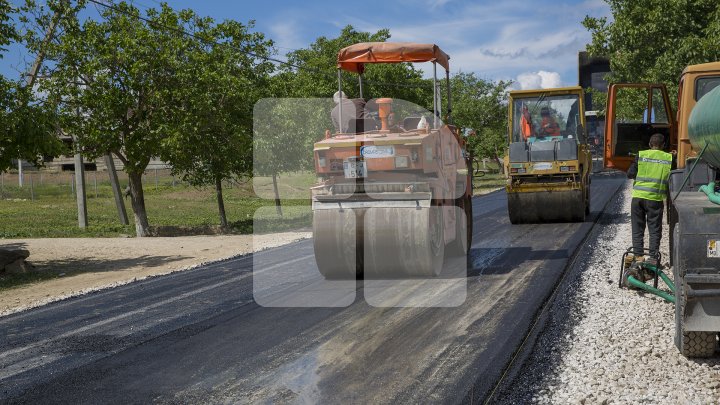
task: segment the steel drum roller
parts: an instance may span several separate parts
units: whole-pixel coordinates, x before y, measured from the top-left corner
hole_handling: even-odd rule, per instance
[[[416,209],[400,208],[370,208],[365,212],[364,253],[364,269],[366,278],[381,277],[426,276],[438,276],[442,269],[445,245],[442,225],[443,221],[442,209],[438,207],[429,207]]]
[[[529,192],[508,193],[508,208],[511,224],[535,223],[570,222],[584,221],[586,204],[583,194],[581,190],[569,190],[565,191]]]
[[[327,278],[355,278],[360,266],[358,262],[362,255],[361,250],[358,249],[357,243],[361,230],[357,226],[363,222],[358,219],[354,210],[346,209],[344,210],[315,210],[313,218],[313,236],[315,259],[321,274]]]

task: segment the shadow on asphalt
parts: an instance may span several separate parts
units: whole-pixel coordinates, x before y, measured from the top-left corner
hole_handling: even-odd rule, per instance
[[[82,259],[56,260],[48,262],[32,262],[40,271],[49,271],[57,273],[65,273],[68,275],[72,275],[90,272],[97,272],[120,271],[135,267],[155,267],[182,260],[192,258],[188,256],[151,256],[146,255],[138,257],[111,260],[103,259]]]

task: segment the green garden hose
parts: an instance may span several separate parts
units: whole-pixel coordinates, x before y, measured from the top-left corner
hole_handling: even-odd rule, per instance
[[[633,276],[628,276],[627,279],[629,284],[635,287],[656,295],[662,298],[671,303],[675,303],[675,296],[666,292],[653,287],[643,282],[638,280]],[[665,273],[660,272],[661,276],[665,276],[662,280],[667,283],[669,280],[664,274]]]

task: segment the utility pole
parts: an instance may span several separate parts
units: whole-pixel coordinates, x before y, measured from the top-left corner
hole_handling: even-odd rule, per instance
[[[80,228],[86,228],[88,224],[87,215],[85,184],[84,165],[83,159],[79,149],[78,149],[74,156],[75,179],[75,187],[78,215],[78,224]],[[61,16],[60,10],[56,11],[50,24],[46,31],[44,39],[34,63],[27,78],[27,86],[31,92],[34,85],[45,56],[46,49],[53,37]],[[77,138],[73,135],[73,143]],[[66,1],[64,5],[69,5]],[[80,114],[78,109],[78,116]]]
[[[75,182],[76,198],[78,217],[78,225],[82,230],[88,226],[87,213],[85,179],[85,172],[83,158],[77,140],[77,135],[72,136],[75,151],[74,160]],[[79,107],[77,110],[78,121],[81,116]]]
[[[78,216],[78,225],[82,230],[88,226],[85,183],[85,172],[83,159],[81,154],[79,151],[74,155],[75,177],[75,185]]]
[[[122,225],[129,225],[129,221],[123,199],[115,166],[111,154],[107,153],[104,158],[106,166],[108,172],[113,193],[120,221]]]

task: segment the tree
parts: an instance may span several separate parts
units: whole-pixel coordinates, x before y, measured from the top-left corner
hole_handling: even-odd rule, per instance
[[[474,131],[475,136],[469,137],[469,147],[476,156],[491,158],[498,162],[502,168],[501,160],[507,143],[507,88],[512,83],[503,81],[494,82],[477,78],[474,73],[466,73],[461,72],[451,77],[453,123],[462,128]]]
[[[192,13],[176,12],[164,3],[159,10],[146,9],[144,20],[139,19],[139,10],[128,3],[122,2],[101,10],[101,21],[90,19],[81,22],[74,13],[62,18],[60,23],[61,33],[48,49],[47,58],[52,62],[44,70],[45,79],[40,84],[40,88],[48,93],[48,98],[58,101],[61,129],[75,137],[77,145],[88,158],[96,158],[111,152],[121,161],[128,176],[137,236],[149,236],[149,227],[142,184],[142,175],[152,158],[161,155],[164,143],[174,130],[171,112],[176,109],[174,93],[179,87],[178,73],[184,69],[185,42],[181,31],[191,18]],[[29,41],[31,48],[39,42],[36,38]],[[51,10],[63,4],[50,2]]]
[[[194,36],[186,38],[186,68],[179,72],[180,89],[174,94],[178,107],[173,112],[177,125],[171,136],[164,144],[163,159],[171,163],[175,174],[180,174],[184,180],[195,186],[211,185],[215,187],[221,227],[227,227],[227,220],[224,207],[222,181],[252,175],[252,117],[254,104],[264,93],[273,65],[261,57],[269,55],[271,43],[261,33],[249,33],[254,24],[244,25],[235,21],[225,21],[216,25],[213,19],[192,16],[192,23],[188,30]]]
[[[0,0],[0,55],[7,50],[5,47],[18,38],[18,34],[11,20],[11,13],[16,11],[7,0]]]
[[[659,82],[668,85],[671,99],[676,102],[678,76],[687,65],[720,60],[720,5],[714,0],[606,0],[612,11],[612,22],[605,17],[597,18],[587,16],[582,23],[592,33],[592,41],[587,48],[591,54],[609,56],[612,74],[609,78],[611,82]]]
[[[36,165],[40,165],[44,156],[52,156],[58,154],[62,149],[62,144],[55,135],[54,116],[51,108],[37,100],[31,90],[23,87],[23,83],[0,76],[0,173],[12,167],[12,159],[23,159]],[[6,50],[5,46],[19,40],[20,36],[15,27],[11,14],[19,11],[11,6],[6,0],[0,0],[0,60]]]
[[[329,99],[318,98],[314,99],[288,98],[262,99],[255,106],[254,112],[253,143],[253,172],[255,176],[272,176],[273,188],[276,208],[278,215],[282,215],[281,202],[277,179],[281,173],[313,170],[313,144],[323,137],[324,131],[332,126],[329,113],[334,103]]]
[[[291,71],[295,73],[287,92],[279,94],[276,96],[295,97],[324,97],[331,98],[338,88],[337,73],[337,55],[340,49],[361,42],[384,42],[391,38],[389,30],[382,29],[374,33],[356,31],[352,26],[348,25],[342,29],[339,36],[335,38],[319,37],[306,48],[287,53],[287,59],[292,66],[286,66],[284,71]],[[398,64],[367,64],[364,76],[363,97],[368,98],[391,97],[415,103],[425,107],[432,107],[432,82],[422,78],[423,72],[417,66],[409,63]],[[350,98],[359,97],[358,79],[357,74],[342,71],[343,90]]]

